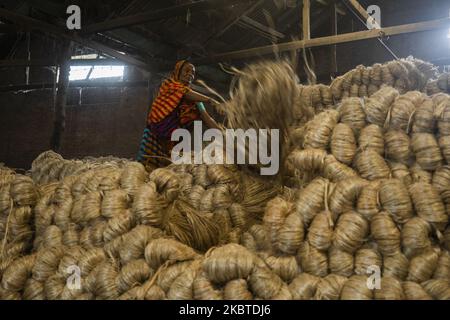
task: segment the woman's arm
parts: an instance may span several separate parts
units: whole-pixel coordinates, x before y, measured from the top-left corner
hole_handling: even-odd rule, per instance
[[[202,102],[200,102],[196,104],[198,109],[199,110],[201,119],[206,123],[209,128],[212,128],[221,130],[221,128],[217,122],[209,115],[204,106]]]
[[[185,94],[185,98],[190,101],[200,102],[209,103],[214,105],[219,103],[215,100],[214,99],[202,94],[197,92],[193,90],[192,90]]]

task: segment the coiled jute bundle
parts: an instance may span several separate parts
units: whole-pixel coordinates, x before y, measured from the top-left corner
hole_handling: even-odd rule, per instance
[[[362,100],[358,98],[350,98],[342,100],[342,103],[338,109],[341,115],[340,122],[346,124],[352,128],[354,132],[355,136],[359,136],[360,130],[366,126],[366,115],[362,107]]]
[[[33,209],[39,197],[40,193],[46,190],[39,190],[30,177],[16,174],[11,170],[0,168],[1,177],[0,188],[0,277],[3,272],[15,259],[28,251],[32,245],[34,229],[33,223]]]
[[[351,164],[356,153],[356,142],[352,128],[345,124],[341,123],[336,125],[333,131],[331,139],[331,151],[337,160],[347,165]]]
[[[116,158],[111,156],[98,158],[91,158],[87,157],[81,160],[66,160],[60,155],[51,150],[42,153],[34,160],[31,166],[31,175],[34,181],[38,184],[43,184],[51,182],[59,181],[70,175],[75,175],[89,170],[93,168],[120,168],[130,161],[126,159]]]
[[[446,212],[445,207],[440,197],[438,192],[431,184],[418,182],[410,186],[410,193],[418,216],[422,218],[426,221],[430,223],[439,230],[441,231],[445,230],[445,228],[448,222],[448,216]]]
[[[413,134],[411,142],[412,149],[416,156],[416,159],[418,163],[423,169],[431,171],[436,170],[442,163],[443,158],[440,150],[438,142],[434,135],[426,133],[416,133],[418,134]]]

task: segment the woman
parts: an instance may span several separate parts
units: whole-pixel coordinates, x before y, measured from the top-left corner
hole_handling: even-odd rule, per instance
[[[173,131],[179,128],[187,128],[196,120],[202,120],[211,128],[219,128],[218,124],[206,111],[203,103],[218,104],[215,100],[199,93],[191,89],[190,86],[195,76],[195,67],[189,62],[183,60],[176,63],[175,68],[170,78],[165,80],[161,86],[158,95],[150,108],[147,120],[147,126],[144,132],[137,160],[146,166],[150,164],[161,166],[168,164],[168,160],[174,144],[171,140],[171,136]]]

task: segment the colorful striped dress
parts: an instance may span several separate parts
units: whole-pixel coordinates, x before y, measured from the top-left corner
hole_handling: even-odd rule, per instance
[[[151,164],[159,167],[170,163],[170,153],[174,145],[170,139],[173,131],[178,128],[184,128],[194,121],[200,119],[200,114],[194,102],[189,102],[184,99],[185,94],[192,90],[180,82],[171,78],[164,81],[161,86],[158,95],[151,106],[147,118],[147,126],[144,131],[138,155],[137,160],[145,165]]]

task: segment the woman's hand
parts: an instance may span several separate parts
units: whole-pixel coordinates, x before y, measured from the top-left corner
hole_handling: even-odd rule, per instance
[[[208,103],[213,106],[214,106],[221,105],[219,104],[221,103],[216,100],[212,98],[209,98],[207,102]]]

